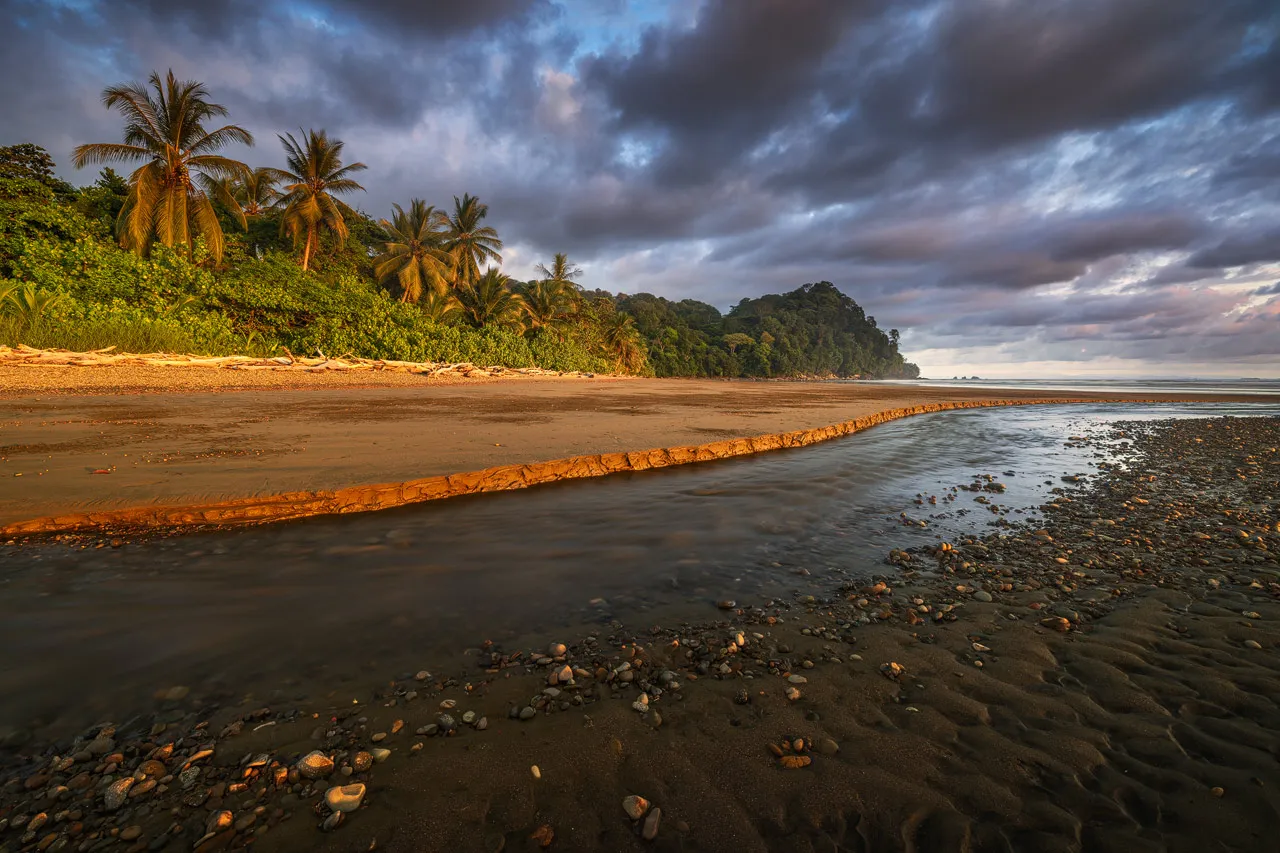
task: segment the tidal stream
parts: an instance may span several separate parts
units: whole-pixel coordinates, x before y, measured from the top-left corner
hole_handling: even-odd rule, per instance
[[[118,548],[56,542],[0,549],[0,726],[72,731],[102,720],[122,721],[154,702],[152,694],[178,685],[215,700],[297,701],[319,697],[366,696],[370,687],[417,669],[466,674],[467,650],[488,639],[510,646],[572,636],[615,621],[632,628],[712,618],[719,599],[748,603],[833,587],[841,580],[895,572],[883,560],[888,551],[1031,517],[1064,475],[1092,474],[1099,452],[1067,440],[1113,419],[1280,414],[1280,405],[1085,405],[959,410],[901,420],[822,445],[747,458],[438,502],[382,512],[126,542]],[[985,473],[1006,485],[1003,493],[949,491]],[[980,496],[1005,510],[996,515]]]

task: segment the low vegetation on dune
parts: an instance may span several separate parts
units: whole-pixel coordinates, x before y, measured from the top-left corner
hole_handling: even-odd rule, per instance
[[[104,90],[103,103],[124,116],[123,142],[84,144],[73,153],[76,166],[105,165],[94,184],[77,188],[56,177],[50,154],[32,143],[0,148],[0,343],[85,350],[114,346],[121,351],[267,355],[280,353],[452,362],[668,376],[828,376],[913,377],[919,372],[899,354],[897,330],[886,333],[854,301],[826,281],[788,293],[743,300],[726,315],[704,303],[582,289],[580,269],[563,253],[538,268],[535,280],[518,281],[501,272],[503,244],[482,201],[466,193],[445,210],[416,198],[394,206],[389,219],[374,219],[346,201],[364,189],[354,177],[367,166],[348,157],[343,142],[318,129],[280,135],[284,165],[251,167],[222,153],[228,145],[252,145],[253,135],[235,124],[221,124],[227,113],[199,83],[180,81],[170,74]],[[125,177],[106,164],[126,164],[132,171]]]

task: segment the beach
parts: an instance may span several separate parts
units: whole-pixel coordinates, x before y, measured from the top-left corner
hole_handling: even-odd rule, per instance
[[[9,710],[43,677],[71,697],[80,683],[84,707],[8,720],[0,731],[0,849],[287,850],[1261,850],[1278,806],[1280,737],[1279,427],[1275,417],[1161,419],[1161,407],[1118,407],[1146,419],[1052,428],[1058,448],[1041,466],[976,454],[1000,419],[1033,422],[1037,407],[928,413],[802,449],[719,463],[745,473],[762,461],[832,491],[817,472],[866,443],[884,466],[866,482],[885,480],[905,453],[928,456],[972,433],[939,480],[895,512],[874,492],[883,519],[869,548],[841,544],[825,503],[794,520],[756,480],[707,472],[676,488],[699,501],[764,501],[755,524],[778,517],[766,541],[831,540],[830,548],[767,549],[733,575],[690,562],[659,606],[623,604],[645,556],[600,551],[599,573],[618,589],[547,630],[541,617],[489,634],[499,621],[423,608],[433,585],[453,584],[448,575],[390,573],[400,556],[445,546],[403,510],[153,538],[94,532],[7,547],[2,564],[14,607],[5,641],[46,667],[4,672]],[[299,482],[341,484],[361,459],[389,481],[436,459],[403,436],[436,436],[433,452],[484,470],[512,442],[511,464],[603,452],[620,435],[662,447],[821,428],[896,408],[993,401],[967,391],[830,384],[518,379],[429,389],[432,406],[407,407],[399,389],[346,389],[371,415],[336,417],[329,390],[248,391],[110,398],[76,394],[6,400],[11,406],[55,405],[40,417],[82,432],[145,427],[142,447],[227,445],[268,434],[248,413],[269,403],[286,442],[329,423],[324,466],[302,465]],[[497,541],[522,533],[515,513],[541,506],[569,540],[588,504],[619,496],[609,518],[621,537],[627,499],[674,501],[677,494],[638,473],[613,486],[581,492],[589,483],[461,500],[504,503],[475,521]],[[276,690],[247,686],[214,656],[181,677],[184,611],[194,633],[198,610],[224,614],[226,637],[199,635],[201,644],[233,644],[237,619],[262,625],[252,644],[263,661],[297,662]],[[556,577],[570,545],[533,545],[528,566],[534,610],[598,593],[578,576]],[[358,599],[379,585],[416,603],[373,638],[361,620]],[[686,531],[652,531],[650,562],[691,560]],[[238,496],[242,474],[216,456],[201,475],[224,485],[197,494]],[[399,423],[405,460],[355,445],[359,434],[392,434]],[[357,577],[302,604],[285,590],[349,571]],[[30,649],[61,642],[84,646],[80,673]],[[56,618],[73,606],[97,608],[97,633],[72,632]],[[455,651],[420,643],[417,621],[440,622]],[[198,416],[222,425],[221,435],[186,435],[174,425]],[[126,589],[160,583],[174,596],[127,603]],[[248,579],[288,560],[299,568],[262,586]],[[174,663],[146,656],[167,635],[178,652]],[[110,692],[110,681],[151,685],[148,696]],[[439,522],[450,526],[484,505],[460,503]],[[713,536],[711,515],[687,529]]]
[[[1150,400],[1152,395],[925,388],[849,382],[739,382],[598,377],[537,377],[436,381],[405,373],[247,372],[196,367],[0,368],[0,483],[0,531],[7,535],[92,529],[132,529],[242,523],[381,508],[433,498],[753,453],[847,434],[886,417],[953,406],[1062,400]],[[1160,394],[1160,400],[1267,400],[1249,395]],[[617,456],[657,450],[646,458]]]

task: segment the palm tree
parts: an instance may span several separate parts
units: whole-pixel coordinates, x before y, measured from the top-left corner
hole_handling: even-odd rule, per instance
[[[580,288],[576,280],[582,273],[581,268],[569,261],[566,253],[555,253],[551,267],[539,263],[535,268],[542,276],[542,281],[551,281],[569,287]]]
[[[633,372],[638,370],[643,366],[645,359],[644,349],[632,317],[620,312],[615,312],[603,326],[603,341],[608,351],[620,365]]]
[[[418,304],[419,308],[425,316],[437,323],[446,323],[462,311],[462,307],[454,293],[448,290],[441,291],[432,289],[425,292]]]
[[[478,280],[480,263],[491,263],[502,264],[502,258],[498,251],[503,245],[494,228],[480,225],[481,221],[487,216],[488,208],[476,198],[464,193],[462,199],[454,198],[455,207],[453,215],[448,220],[450,228],[448,247],[454,255],[457,279],[455,286],[465,287]]]
[[[220,262],[225,241],[205,181],[240,177],[249,170],[243,163],[214,153],[230,143],[253,144],[252,134],[237,125],[227,125],[210,131],[204,124],[211,119],[228,115],[224,106],[208,101],[209,94],[201,82],[177,80],[171,69],[163,81],[155,71],[149,78],[150,88],[140,83],[121,84],[105,89],[101,98],[108,109],[117,108],[125,115],[124,144],[102,143],[77,146],[73,157],[77,169],[93,163],[138,162],[142,164],[130,175],[128,196],[117,218],[117,235],[122,246],[145,255],[154,239],[169,247],[185,243],[191,257],[195,236],[203,236],[215,262]],[[233,198],[214,189],[215,196],[244,224],[243,215]]]
[[[280,203],[284,206],[281,233],[288,233],[293,237],[295,248],[302,247],[302,269],[307,270],[318,245],[319,230],[328,229],[343,241],[348,234],[344,215],[356,215],[352,209],[333,195],[365,189],[348,176],[367,168],[365,164],[358,162],[344,166],[341,159],[344,143],[339,140],[330,140],[324,130],[304,132],[301,142],[288,133],[279,137],[286,151],[288,168],[282,172],[282,179],[288,183]]]
[[[259,216],[275,206],[283,196],[277,186],[288,176],[281,170],[269,167],[257,167],[243,176],[233,188],[233,194],[246,216],[250,217]]]
[[[465,318],[474,326],[478,328],[490,325],[514,327],[521,324],[521,308],[523,301],[519,294],[514,293],[508,286],[510,278],[491,266],[472,285],[456,290]]]
[[[523,308],[528,318],[530,329],[536,329],[551,326],[564,319],[573,312],[576,306],[576,290],[552,279],[547,279],[530,283],[523,291]]]
[[[402,302],[418,302],[426,291],[445,291],[454,270],[454,258],[446,247],[448,221],[445,215],[420,199],[413,199],[407,212],[398,205],[394,205],[393,221],[382,220],[381,224],[387,234],[384,251],[375,261],[374,273],[382,283],[394,278],[399,282]]]

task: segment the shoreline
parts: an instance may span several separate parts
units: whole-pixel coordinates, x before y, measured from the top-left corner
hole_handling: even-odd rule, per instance
[[[375,388],[350,384],[368,373],[252,373],[249,381],[271,374],[290,385],[210,391],[203,384],[208,375],[238,372],[209,368],[153,368],[168,386],[106,395],[95,392],[122,368],[8,368],[62,383],[57,394],[0,397],[0,537],[117,530],[123,532],[246,524],[383,509],[431,500],[601,475],[737,457],[823,441],[906,415],[974,406],[1100,402],[1275,402],[1257,395],[1083,393],[1061,394],[797,381],[669,380],[608,377],[527,377],[428,382],[406,373],[380,374]],[[90,385],[66,384],[65,372],[93,378]],[[318,387],[336,378],[346,385]]]
[[[1085,442],[1127,463],[1100,462],[1084,483],[1069,477],[1046,496],[1045,519],[978,536],[888,552],[884,564],[846,578],[824,578],[822,593],[725,604],[698,622],[627,628],[617,625],[505,647],[481,642],[466,664],[379,679],[373,673],[303,702],[177,688],[157,697],[155,713],[85,730],[77,738],[5,744],[0,819],[26,844],[87,841],[89,849],[226,851],[252,842],[257,850],[510,850],[554,844],[554,849],[763,851],[825,845],[926,850],[995,849],[1258,849],[1269,825],[1280,737],[1280,527],[1273,526],[1280,475],[1275,417],[1109,424]],[[333,820],[325,794],[344,785],[361,785],[359,807]],[[662,811],[651,842],[644,838],[646,815],[631,820],[621,804],[636,795]],[[300,773],[302,758],[319,751],[316,777]],[[109,791],[126,786],[113,809]]]

